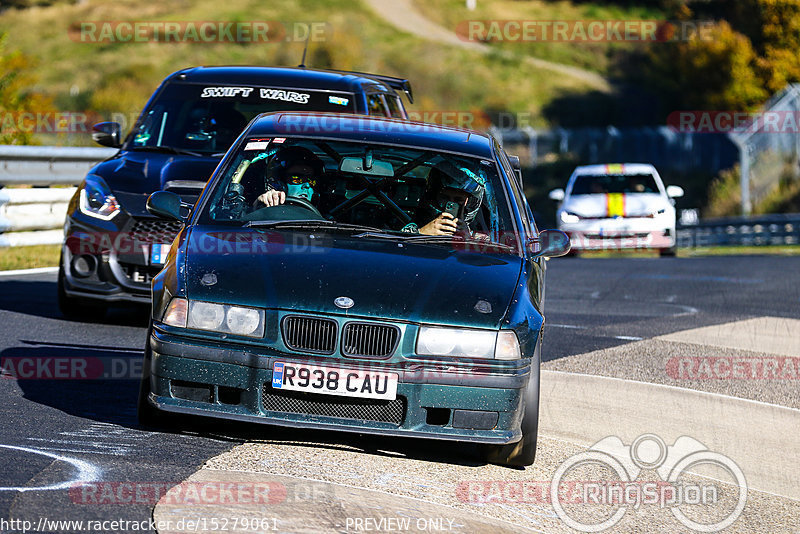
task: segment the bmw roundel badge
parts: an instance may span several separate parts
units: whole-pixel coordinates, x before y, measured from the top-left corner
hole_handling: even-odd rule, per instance
[[[354,304],[354,300],[349,297],[343,296],[335,299],[334,304],[338,307],[342,309],[350,309]]]

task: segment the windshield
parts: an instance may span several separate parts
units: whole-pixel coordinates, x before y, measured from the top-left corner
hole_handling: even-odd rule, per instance
[[[572,187],[571,195],[603,194],[614,193],[660,193],[653,175],[648,173],[641,174],[629,174],[577,175]]]
[[[336,92],[247,86],[236,86],[178,83],[171,83],[166,86],[149,108],[145,110],[126,141],[125,149],[167,147],[201,153],[225,153],[252,118],[261,113],[277,111],[300,111],[305,110],[339,112],[355,112],[353,94]]]
[[[433,220],[443,216],[456,221],[457,234],[466,239],[476,239],[515,246],[513,227],[504,189],[495,161],[422,149],[364,143],[292,138],[250,138],[243,142],[218,181],[200,217],[199,223],[258,224],[303,221],[326,225],[355,225],[380,232],[386,237],[410,237],[414,234],[442,235],[425,231]]]

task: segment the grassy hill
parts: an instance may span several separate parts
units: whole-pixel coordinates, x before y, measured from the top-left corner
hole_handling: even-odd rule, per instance
[[[444,27],[456,31],[466,30],[466,21],[591,21],[664,20],[665,12],[642,1],[642,6],[624,5],[602,2],[575,2],[564,0],[477,0],[475,10],[467,10],[465,0],[412,0],[418,10]],[[636,44],[625,42],[591,42],[576,43],[504,40],[487,40],[491,46],[538,58],[587,69],[606,75],[613,75],[617,55],[633,48]]]
[[[413,111],[447,110],[476,111],[487,110],[531,113],[535,124],[542,125],[541,110],[548,102],[565,93],[585,90],[581,82],[527,65],[507,57],[498,57],[429,42],[397,31],[360,3],[349,0],[304,0],[268,2],[257,0],[235,0],[224,2],[205,0],[153,4],[130,0],[110,1],[89,0],[76,4],[61,4],[0,12],[0,31],[7,33],[7,47],[20,50],[36,59],[37,90],[50,95],[61,110],[72,111],[92,110],[108,116],[112,113],[136,114],[162,78],[175,70],[192,65],[245,64],[266,65],[297,65],[301,60],[303,43],[283,40],[272,43],[128,43],[120,42],[88,43],[76,41],[74,34],[82,22],[151,21],[244,21],[325,22],[323,41],[311,43],[306,64],[312,67],[367,71],[409,77],[419,100],[408,108]],[[76,144],[86,141],[72,137],[54,142]]]

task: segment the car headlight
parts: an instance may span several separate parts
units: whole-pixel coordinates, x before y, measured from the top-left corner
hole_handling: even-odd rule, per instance
[[[521,354],[516,334],[512,331],[501,331],[501,332],[481,330],[435,327],[421,327],[417,339],[416,353],[420,355],[443,356],[496,359],[510,360],[520,358]]]
[[[563,210],[560,214],[560,218],[563,223],[576,223],[580,221],[580,217],[577,215]]]
[[[99,177],[89,175],[86,179],[83,187],[80,192],[79,203],[79,210],[86,215],[103,220],[110,220],[120,212],[120,207],[118,202],[105,182]]]
[[[261,309],[228,305],[199,301],[188,301],[182,298],[173,298],[166,310],[162,322],[170,326],[184,327],[251,337],[263,337],[265,328],[265,312]]]

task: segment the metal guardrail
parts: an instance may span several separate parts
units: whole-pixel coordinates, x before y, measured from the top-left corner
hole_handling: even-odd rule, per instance
[[[118,149],[106,148],[31,146],[0,145],[0,185],[55,185],[59,184],[76,185],[82,181],[89,169],[97,163],[115,154]]]
[[[62,228],[68,202],[74,193],[76,187],[1,188],[7,185],[62,186],[79,184],[92,166],[116,153],[116,149],[36,146],[0,146],[0,247],[61,243],[63,236]],[[749,245],[800,245],[800,214],[730,218],[700,221],[696,224],[679,226],[677,230],[678,246],[682,248]]]
[[[116,153],[116,149],[98,148],[34,146],[0,145],[0,247],[62,243],[63,236],[62,228],[68,202],[77,188],[71,187],[2,188],[4,186],[74,186],[80,183],[92,166]]]
[[[776,214],[747,217],[724,218],[701,221],[693,225],[679,226],[676,231],[677,235],[678,247],[685,248],[728,246],[800,245],[800,214]]]

